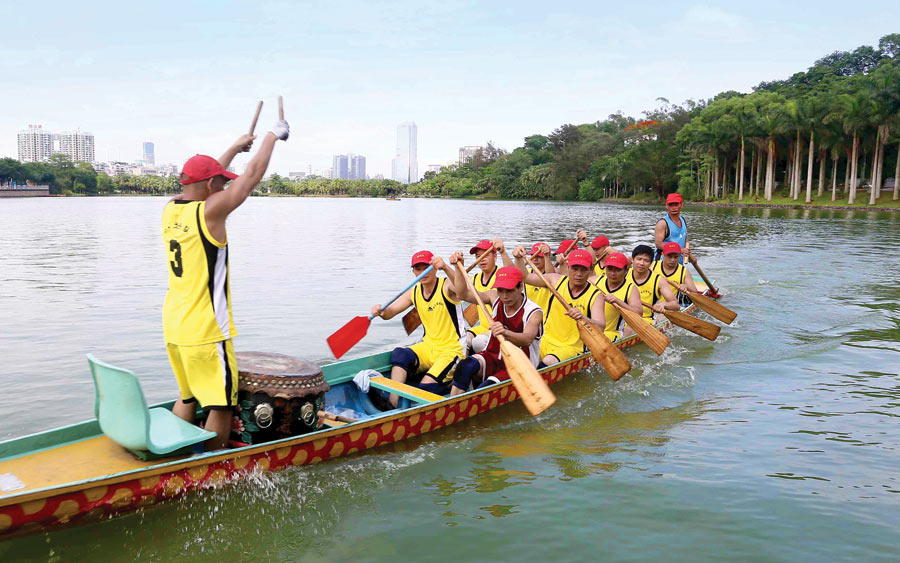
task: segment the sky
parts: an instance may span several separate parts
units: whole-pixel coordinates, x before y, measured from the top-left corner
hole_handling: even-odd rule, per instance
[[[333,154],[356,153],[367,157],[368,174],[389,176],[399,122],[417,123],[420,176],[431,165],[456,161],[459,146],[493,143],[511,151],[529,134],[546,134],[563,124],[596,122],[617,111],[635,116],[660,105],[660,96],[674,103],[710,98],[726,89],[747,92],[761,81],[785,78],[830,52],[877,44],[880,36],[900,31],[900,2],[868,1],[863,8],[836,2],[629,2],[488,2],[445,0],[438,2],[315,2],[281,1],[24,3],[19,0],[0,0],[0,13],[7,33],[0,47],[0,156],[17,157],[16,133],[33,123],[55,132],[79,129],[94,133],[97,160],[140,160],[142,141],[155,142],[157,163],[181,164],[195,153],[218,155],[249,126],[258,99],[265,102],[257,133],[265,132],[276,119],[277,96],[282,94],[292,133],[287,143],[277,145],[269,170],[278,173],[329,169]],[[250,157],[243,155],[234,160],[239,172]]]

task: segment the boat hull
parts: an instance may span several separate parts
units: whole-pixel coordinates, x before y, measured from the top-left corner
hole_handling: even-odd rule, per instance
[[[503,383],[407,409],[391,412],[343,426],[267,443],[163,462],[149,463],[144,467],[50,487],[0,494],[0,540],[69,523],[85,522],[139,509],[182,496],[193,490],[220,486],[252,472],[264,472],[311,464],[393,443],[436,430],[468,419],[516,400],[519,395],[510,380]],[[590,354],[586,353],[540,371],[547,384],[552,384],[595,363]],[[46,450],[65,460],[63,448],[92,446],[121,454],[124,450],[101,435]],[[626,348],[642,342],[635,335],[615,344],[619,348]],[[25,453],[19,459],[41,455],[46,452]],[[670,323],[665,320],[657,326],[663,330],[670,328]],[[10,461],[0,463],[0,475],[4,472]],[[368,358],[381,358],[382,364],[388,356],[383,353]],[[346,382],[353,375],[343,374],[339,381]],[[365,358],[345,363],[365,362]]]

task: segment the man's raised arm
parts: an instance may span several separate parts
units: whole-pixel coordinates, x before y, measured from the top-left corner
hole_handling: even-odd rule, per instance
[[[279,120],[274,126],[272,130],[266,134],[260,147],[248,164],[244,174],[235,179],[227,189],[213,194],[207,199],[205,212],[207,221],[224,221],[231,212],[243,203],[263,177],[267,169],[276,140],[287,140],[289,133],[289,125],[285,120]]]

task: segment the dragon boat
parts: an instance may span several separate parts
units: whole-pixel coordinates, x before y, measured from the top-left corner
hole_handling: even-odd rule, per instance
[[[328,384],[314,404],[318,410],[324,397],[325,411],[315,410],[315,422],[306,433],[259,443],[233,443],[230,449],[195,454],[184,448],[166,456],[143,455],[120,445],[101,430],[101,422],[96,419],[0,442],[0,540],[70,524],[83,523],[137,510],[184,495],[194,490],[225,485],[249,473],[275,471],[289,467],[312,464],[382,446],[433,431],[516,401],[518,394],[511,381],[469,391],[454,397],[436,395],[393,381],[383,375],[371,378],[371,387],[381,394],[396,393],[402,398],[398,410],[380,411],[354,382],[353,377],[364,369],[386,374],[390,372],[389,351],[326,365],[318,373]],[[550,385],[595,363],[588,352],[540,370],[541,376]],[[635,334],[613,344],[622,350],[642,342]],[[151,406],[150,411],[172,410],[173,401]],[[664,317],[656,326],[663,332],[673,327]],[[709,294],[706,283],[695,281],[699,290]],[[681,308],[682,312],[693,312],[693,303]],[[243,372],[240,376],[254,382],[254,375]],[[291,384],[269,382],[272,387],[285,387]],[[353,417],[331,413],[355,413]],[[245,407],[254,405],[241,401]]]

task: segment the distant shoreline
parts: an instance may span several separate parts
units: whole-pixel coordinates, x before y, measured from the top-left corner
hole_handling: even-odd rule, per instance
[[[792,204],[757,202],[753,203],[741,202],[708,202],[685,200],[685,207],[736,208],[755,208],[845,211],[864,211],[868,212],[877,211],[900,212],[900,205],[872,206],[857,206],[796,203]],[[406,195],[397,199],[452,199],[464,201],[496,201],[580,203],[591,204],[601,203],[625,205],[646,206],[658,206],[664,208],[663,200],[656,201],[624,199],[604,199],[593,201],[566,200],[530,199],[511,199],[492,197],[472,197],[454,198],[446,196],[428,196]],[[387,196],[354,196],[343,194],[252,194],[253,197],[293,198],[380,199],[387,199]],[[32,197],[57,197],[61,198],[70,197],[78,198],[89,197],[170,197],[174,194],[109,193],[92,195],[84,194],[73,194],[69,195],[53,194]]]

